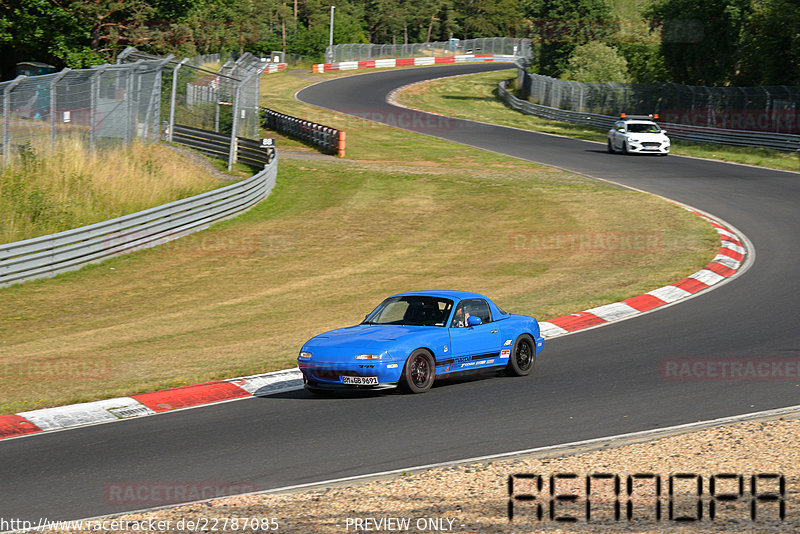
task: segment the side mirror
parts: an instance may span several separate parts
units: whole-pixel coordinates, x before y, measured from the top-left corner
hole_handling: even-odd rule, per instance
[[[476,316],[469,316],[467,320],[467,325],[470,327],[477,326],[483,323],[480,317]]]
[[[662,129],[661,132],[662,134],[666,134],[667,132],[667,130]]]

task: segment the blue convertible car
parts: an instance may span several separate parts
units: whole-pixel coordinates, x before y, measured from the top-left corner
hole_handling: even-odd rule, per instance
[[[415,394],[429,390],[435,379],[464,371],[488,368],[503,368],[510,375],[523,376],[531,372],[544,343],[537,320],[532,317],[507,313],[484,296],[474,293],[456,291],[405,292],[387,298],[358,325],[338,329],[315,336],[303,345],[298,358],[298,366],[303,375],[306,389],[315,393],[333,389],[401,387]]]

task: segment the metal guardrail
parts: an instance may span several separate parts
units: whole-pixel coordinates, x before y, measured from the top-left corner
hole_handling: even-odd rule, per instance
[[[207,155],[224,160],[228,158],[230,151],[230,135],[222,134],[176,124],[172,133],[172,141],[195,149]],[[237,136],[235,151],[237,160],[256,167],[267,165],[275,155],[275,149],[271,146],[264,146],[258,141]]]
[[[741,130],[736,130],[697,126],[659,121],[660,125],[667,130],[670,138],[695,142],[771,149],[785,151],[800,151],[800,135]],[[604,130],[610,129],[618,117],[560,109],[537,104],[518,98],[506,89],[507,80],[499,83],[498,92],[502,99],[513,109],[545,119],[584,125]]]
[[[157,245],[206,228],[213,223],[246,210],[269,195],[275,185],[278,159],[275,155],[262,171],[243,181],[218,189],[121,217],[66,231],[17,242],[0,245],[0,287],[38,278],[49,277],[121,254]]]
[[[284,114],[262,107],[262,113],[263,127],[298,139],[313,145],[330,154],[336,154],[343,157],[345,153],[346,132],[331,127]]]

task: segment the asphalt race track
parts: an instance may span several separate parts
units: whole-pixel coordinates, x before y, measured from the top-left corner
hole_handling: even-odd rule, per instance
[[[780,360],[800,357],[797,268],[800,263],[797,234],[800,227],[800,175],[673,156],[662,158],[608,155],[604,145],[451,119],[432,118],[388,105],[384,100],[392,88],[429,78],[501,68],[509,65],[479,64],[386,71],[338,79],[303,90],[298,98],[320,106],[391,121],[436,136],[622,183],[669,197],[720,217],[748,236],[756,248],[755,262],[747,272],[717,289],[674,306],[630,320],[548,341],[532,376],[523,379],[494,378],[441,385],[420,396],[394,394],[318,399],[299,391],[60,432],[48,433],[0,442],[0,517],[32,520],[82,518],[147,507],[149,503],[116,501],[110,491],[120,485],[237,482],[263,490],[291,485],[607,436],[800,404],[800,380],[680,381],[662,379],[659,363],[668,358],[762,358]]]

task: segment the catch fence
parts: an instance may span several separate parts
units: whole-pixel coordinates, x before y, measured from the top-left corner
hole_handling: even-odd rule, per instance
[[[645,114],[658,113],[663,121],[687,126],[767,132],[786,134],[800,134],[800,114],[797,109],[797,104],[800,100],[800,87],[784,86],[736,87],[716,87],[683,85],[672,83],[633,84],[627,83],[588,83],[560,80],[537,74],[520,73],[519,80],[522,95],[535,104],[576,112],[615,116],[623,112],[630,114]]]
[[[342,44],[330,46],[326,49],[326,63],[337,63],[351,61],[363,61],[379,59],[397,58],[450,56],[454,55],[475,54],[505,55],[519,57],[530,57],[532,53],[530,39],[524,39],[504,37],[494,37],[490,38],[464,39],[452,39],[448,41],[407,44]]]

